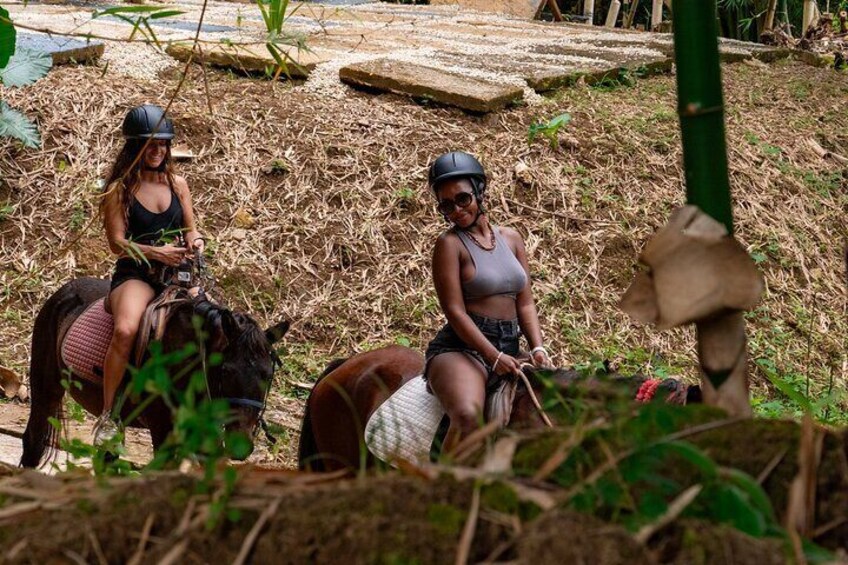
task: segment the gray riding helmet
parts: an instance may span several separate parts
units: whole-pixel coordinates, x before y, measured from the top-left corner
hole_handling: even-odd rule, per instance
[[[122,127],[122,133],[125,139],[157,139],[172,140],[175,136],[173,123],[170,118],[166,117],[163,109],[157,105],[145,104],[131,109],[125,117]]]
[[[439,156],[431,165],[428,179],[430,188],[435,192],[439,183],[452,178],[471,178],[477,197],[481,199],[487,187],[487,178],[482,165],[473,155],[460,151],[454,151]]]

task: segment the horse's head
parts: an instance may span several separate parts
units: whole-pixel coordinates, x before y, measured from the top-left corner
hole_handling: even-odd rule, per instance
[[[547,390],[554,392],[565,404],[569,398],[607,403],[616,398],[642,402],[660,400],[670,404],[701,403],[701,394],[699,385],[688,385],[675,378],[657,379],[648,379],[640,375],[628,376],[612,373],[594,376],[587,376],[581,372],[573,369],[542,369],[524,364],[523,371],[533,393],[531,397],[525,384],[519,384],[513,405],[511,419],[517,426],[540,427],[546,425],[533,400],[534,395],[541,404]]]
[[[208,303],[196,305],[196,312],[204,317],[209,335],[207,342],[210,353],[216,352],[221,354],[221,363],[208,368],[207,379],[211,398],[227,400],[231,408],[232,417],[227,426],[227,431],[239,431],[247,435],[252,441],[265,407],[266,399],[271,387],[273,376],[278,360],[272,346],[288,331],[289,322],[285,320],[263,331],[253,319],[248,315],[215,306],[209,308]]]

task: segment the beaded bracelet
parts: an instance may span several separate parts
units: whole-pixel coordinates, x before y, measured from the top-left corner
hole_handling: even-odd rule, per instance
[[[531,356],[538,352],[542,352],[546,355],[545,356],[549,357],[549,355],[546,349],[542,346],[538,346],[534,348],[530,351]]]

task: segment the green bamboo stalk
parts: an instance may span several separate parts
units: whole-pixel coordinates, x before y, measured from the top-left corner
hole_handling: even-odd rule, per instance
[[[731,234],[733,229],[727,160],[722,89],[717,38],[715,0],[674,0],[673,21],[678,98],[678,111],[681,125],[687,202],[697,206],[707,214],[725,225]]]

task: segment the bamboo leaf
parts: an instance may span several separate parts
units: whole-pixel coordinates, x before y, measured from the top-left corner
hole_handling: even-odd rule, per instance
[[[120,6],[111,8],[93,12],[92,19],[107,15],[120,16],[121,14],[132,13],[154,13],[163,9],[163,6]]]
[[[154,13],[149,16],[149,19],[158,19],[170,17],[178,15],[185,14],[185,11],[177,10],[162,10],[164,11]]]
[[[0,69],[0,80],[5,86],[16,87],[26,86],[45,76],[52,66],[52,58],[49,54],[25,49],[19,49],[11,58],[5,68]]]
[[[11,137],[19,140],[27,147],[37,148],[41,145],[41,141],[39,133],[34,123],[22,113],[10,107],[4,102],[0,100],[0,136]]]
[[[778,390],[788,397],[805,411],[808,412],[813,412],[813,407],[810,401],[801,393],[795,389],[792,385],[781,378],[779,374],[765,363],[758,359],[757,364],[761,368],[768,379]]]
[[[163,49],[155,33],[151,27],[147,18],[139,18],[147,31],[148,32],[150,40],[151,38],[158,48]]]
[[[16,31],[10,19],[9,12],[0,6],[0,69],[5,67],[15,51],[16,39]]]

